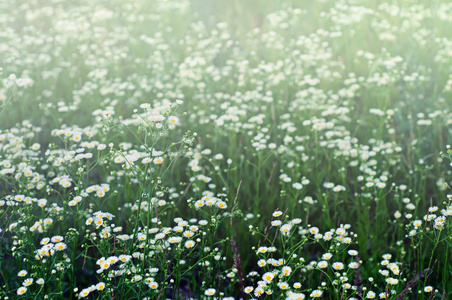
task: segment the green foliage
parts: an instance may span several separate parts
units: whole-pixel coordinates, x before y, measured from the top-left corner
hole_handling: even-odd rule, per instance
[[[0,296],[4,299],[217,299],[301,299],[322,297],[326,299],[450,299],[451,258],[452,172],[446,161],[451,161],[452,90],[450,29],[452,6],[448,1],[298,1],[237,1],[174,0],[152,1],[26,1],[14,0],[0,4]]]

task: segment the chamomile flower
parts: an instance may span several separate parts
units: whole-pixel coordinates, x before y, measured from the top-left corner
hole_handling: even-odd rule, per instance
[[[332,259],[330,258],[334,255],[330,253],[325,253],[322,255],[322,259],[327,260]]]
[[[174,124],[178,123],[179,119],[175,116],[169,116],[168,119],[169,122],[173,124]]]
[[[344,264],[340,262],[336,262],[332,264],[333,269],[338,270],[342,270],[344,268]]]
[[[419,227],[422,225],[422,221],[420,220],[414,220],[412,224],[414,225],[412,226]]]
[[[49,243],[50,242],[50,238],[46,237],[47,238],[43,238],[40,242],[41,245],[45,245]]]
[[[366,298],[369,299],[373,299],[377,296],[376,295],[373,291],[369,291],[366,295]]]
[[[289,289],[290,287],[290,285],[286,282],[280,282],[277,284],[280,289],[285,290]]]
[[[392,256],[391,254],[386,254],[382,255],[383,259],[388,260],[389,260],[393,257]]]
[[[265,259],[262,259],[258,261],[257,264],[259,267],[264,267],[267,263]]]
[[[360,266],[361,265],[357,262],[352,262],[348,264],[348,267],[352,269],[358,269]]]
[[[111,264],[115,264],[119,259],[118,257],[114,256],[111,256],[105,260],[107,261]]]
[[[292,272],[292,268],[289,266],[285,266],[283,267],[282,267],[281,271],[281,275],[286,276],[290,276]]]
[[[320,230],[316,227],[311,227],[310,229],[309,227],[309,232],[312,234],[317,234],[319,231]]]
[[[123,254],[119,256],[118,259],[120,261],[123,263],[127,263],[132,258],[131,255],[127,255]]]
[[[33,278],[28,278],[24,280],[22,284],[22,286],[26,287],[31,285],[33,282]]]
[[[44,207],[47,203],[47,199],[42,199],[38,200],[37,204],[39,205],[37,206]]]
[[[208,224],[208,221],[206,220],[200,220],[198,223],[199,225],[204,226]]]
[[[264,295],[265,290],[264,292],[264,289],[260,286],[258,287],[254,290],[254,294],[256,297],[260,297],[263,293]]]
[[[388,279],[387,277],[385,281],[390,285],[397,285],[398,283],[398,279],[397,279],[390,277]]]
[[[61,242],[65,239],[61,236],[57,235],[58,236],[53,236],[51,239],[51,241],[54,243]]]
[[[274,274],[270,272],[266,272],[268,273],[263,274],[262,279],[266,282],[271,282],[273,280],[274,276]]]
[[[99,291],[101,291],[105,289],[106,284],[104,282],[100,282],[96,284],[96,289]]]
[[[227,203],[223,201],[221,201],[221,200],[217,202],[216,205],[218,208],[223,209],[227,209]]]
[[[275,227],[281,226],[282,222],[283,221],[277,220],[275,220],[271,222],[271,225]]]
[[[154,281],[152,282],[148,285],[149,287],[150,288],[154,290],[156,290],[158,287],[159,286],[157,282]]]
[[[86,288],[82,290],[79,295],[80,298],[84,298],[88,296],[90,292],[91,291],[87,288]]]
[[[54,250],[58,251],[62,251],[66,249],[67,249],[67,245],[65,243],[61,242],[57,243],[54,246]]]
[[[197,208],[200,208],[204,206],[204,201],[202,200],[197,200],[194,205],[196,209]]]
[[[109,268],[111,264],[107,261],[105,260],[101,263],[100,264],[101,270],[104,270]]]
[[[184,230],[183,236],[187,238],[193,237],[194,236],[194,232],[190,231],[191,230],[186,230],[185,232]]]
[[[323,292],[321,290],[315,289],[317,290],[313,290],[310,295],[310,297],[314,298],[318,298],[322,296]]]
[[[163,158],[159,156],[160,157],[156,157],[153,159],[153,163],[157,165],[158,165],[162,164],[164,160]]]
[[[257,249],[257,253],[261,253],[262,254],[267,252],[268,250],[268,248],[263,246],[262,246]]]
[[[306,298],[304,294],[302,293],[291,293],[291,295],[290,293],[286,299],[287,300],[304,300]]]
[[[169,243],[173,244],[177,244],[181,242],[182,238],[183,237],[174,236],[176,237],[170,237],[168,240]]]
[[[25,292],[26,294],[27,288],[24,286],[23,286],[17,289],[17,295],[23,295]]]
[[[216,291],[214,288],[210,288],[208,289],[203,293],[207,296],[211,296],[215,295]]]
[[[197,244],[192,240],[187,240],[184,245],[186,248],[192,248]]]
[[[217,198],[213,197],[211,197],[205,200],[206,207],[207,206],[211,207],[211,206],[215,205],[216,201],[217,203]]]
[[[103,219],[99,217],[95,217],[93,221],[96,226],[99,227],[104,223]]]
[[[282,215],[284,213],[281,211],[276,211],[272,214],[274,218],[275,217],[278,217]]]

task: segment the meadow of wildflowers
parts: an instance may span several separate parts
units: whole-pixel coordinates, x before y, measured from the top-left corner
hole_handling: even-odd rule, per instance
[[[447,0],[368,1],[338,0],[307,1],[289,0],[212,1],[206,0],[78,0],[0,0],[0,299],[400,299],[452,299],[452,148],[452,40],[452,3]]]

